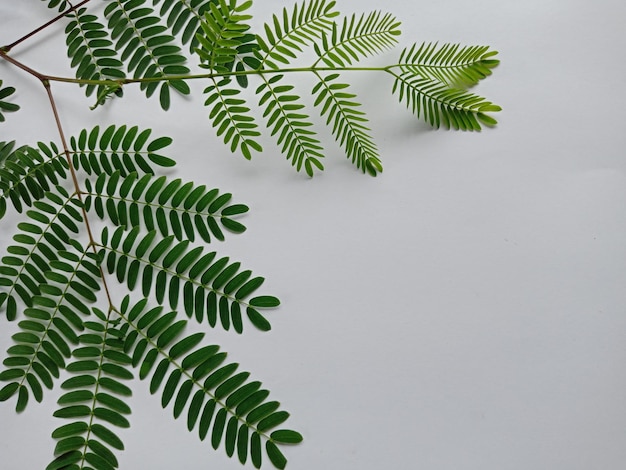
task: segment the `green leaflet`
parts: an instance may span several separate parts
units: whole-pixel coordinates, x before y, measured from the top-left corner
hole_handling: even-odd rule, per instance
[[[111,2],[105,7],[104,14],[108,21],[107,27],[110,31],[110,37],[114,44],[114,49],[120,54],[120,58],[134,78],[145,78],[150,79],[161,78],[171,75],[189,74],[189,70],[185,65],[186,59],[165,26],[157,26],[160,19],[150,7],[142,6],[143,2],[115,0]],[[140,87],[150,98],[159,88],[159,98],[161,106],[165,111],[170,108],[170,88],[174,88],[178,92],[184,95],[189,94],[190,90],[185,81],[177,79],[172,80],[143,82]]]
[[[254,42],[254,37],[247,33],[251,27],[245,23],[251,19],[251,15],[242,14],[252,6],[252,0],[245,1],[240,4],[235,0],[222,0],[210,3],[201,23],[201,31],[195,37],[200,46],[196,51],[206,67],[217,72],[227,72],[233,69],[239,55],[249,53],[256,49]]]
[[[380,161],[376,145],[369,134],[369,129],[366,125],[368,120],[364,112],[358,109],[360,105],[356,99],[356,95],[347,91],[348,84],[334,82],[340,74],[332,74],[320,79],[313,89],[313,93],[316,97],[314,105],[320,108],[321,117],[326,117],[326,125],[332,125],[332,132],[335,138],[344,148],[347,156],[357,167],[373,176],[382,171],[382,165]]]
[[[229,145],[232,152],[239,150],[249,161],[252,157],[252,149],[260,153],[263,149],[255,138],[261,135],[250,109],[246,104],[246,100],[239,96],[241,90],[230,86],[231,79],[213,80],[213,85],[205,88],[204,92],[207,96],[205,105],[211,107],[209,117],[216,132],[217,136],[223,137],[224,144]]]
[[[214,238],[222,241],[225,237],[221,226],[234,233],[242,233],[246,228],[233,218],[247,211],[247,207],[241,204],[228,205],[232,195],[228,193],[220,194],[217,189],[207,190],[205,186],[196,186],[190,182],[183,185],[180,180],[167,181],[165,177],[155,177],[147,174],[138,179],[136,173],[129,173],[130,183],[123,187],[120,183],[121,173],[118,169],[110,174],[100,173],[93,183],[89,178],[86,185],[88,189],[86,204],[87,209],[94,208],[100,218],[108,218],[116,225],[127,227],[138,227],[143,226],[150,231],[157,229],[164,237],[172,233],[176,239],[194,241],[199,238],[208,243]],[[127,241],[124,250],[129,252],[130,241]],[[133,237],[137,237],[138,232],[133,232]]]
[[[22,212],[25,207],[31,207],[35,201],[42,199],[46,194],[57,186],[61,180],[66,178],[67,162],[60,158],[56,145],[51,144],[50,148],[40,142],[39,149],[28,146],[14,148],[14,142],[0,142],[0,188],[2,192],[0,199],[3,203],[0,207],[0,216],[6,209],[6,200],[9,199],[17,212]]]
[[[122,330],[127,332],[123,350],[132,357],[132,364],[141,368],[140,378],[151,380],[150,390],[155,394],[161,387],[161,403],[164,408],[171,406],[175,419],[184,415],[190,432],[197,426],[201,440],[210,435],[211,445],[215,448],[223,446],[228,456],[236,454],[243,464],[249,455],[258,461],[260,440],[268,440],[264,432],[284,422],[290,414],[278,410],[279,406],[276,401],[267,401],[269,392],[261,389],[261,382],[249,380],[250,372],[238,371],[239,363],[224,363],[228,357],[216,345],[198,347],[203,336],[198,333],[181,338],[183,331],[177,331],[170,341],[174,344],[169,351],[157,346],[161,337],[166,334],[173,324],[174,312],[164,313],[161,308],[147,309],[147,302],[139,302],[130,308],[130,298],[126,297],[121,313],[123,325]],[[291,431],[279,431],[274,442],[296,443],[298,434]],[[256,432],[260,438],[251,438]],[[151,366],[159,361],[157,368]]]
[[[70,15],[71,19],[65,28],[66,40],[68,55],[71,59],[71,65],[76,71],[76,78],[91,80],[124,79],[123,65],[103,24],[99,23],[98,16],[87,13],[86,7],[73,11]],[[121,88],[115,87],[111,88],[106,85],[87,84],[85,88],[87,96],[91,96],[95,91],[97,98],[96,106],[104,103],[105,99],[113,93],[121,97]]]
[[[396,76],[392,92],[397,93],[400,101],[404,101],[416,116],[422,117],[431,125],[436,128],[441,126],[460,130],[475,131],[481,130],[481,124],[492,126],[497,122],[485,112],[499,112],[499,107],[479,96],[461,89],[453,88],[437,80],[426,79],[410,70]]]
[[[474,85],[491,74],[493,68],[499,64],[498,60],[493,58],[498,52],[489,50],[489,46],[464,46],[448,43],[439,46],[435,43],[423,43],[419,46],[415,44],[402,50],[398,65],[402,71],[415,73],[420,75],[424,78],[428,78],[442,82],[451,87],[466,88]]]
[[[303,51],[303,46],[310,45],[326,31],[331,30],[335,23],[331,20],[339,14],[334,9],[336,1],[314,0],[300,4],[295,4],[291,12],[284,8],[281,16],[273,15],[272,22],[264,25],[264,36],[257,35],[257,40],[259,44],[259,50],[255,51],[261,66],[266,65],[272,69],[278,69],[279,65],[288,64]]]
[[[118,462],[112,449],[123,450],[124,445],[112,427],[129,427],[129,421],[123,416],[132,412],[122,397],[127,395],[125,386],[111,386],[121,380],[132,379],[132,375],[126,368],[131,364],[131,358],[122,350],[124,333],[111,324],[103,313],[94,309],[95,316],[103,318],[103,323],[95,322],[85,322],[86,329],[90,333],[81,335],[81,342],[88,345],[98,344],[77,349],[80,359],[68,365],[67,370],[78,375],[65,381],[61,388],[71,391],[64,394],[59,400],[59,405],[69,405],[59,408],[54,414],[55,418],[72,419],[72,423],[61,425],[51,435],[58,440],[55,450],[56,459],[47,468],[58,468],[59,462],[72,461],[77,451],[84,455],[86,460],[96,468],[117,468]]]
[[[250,298],[263,283],[263,277],[253,277],[251,270],[242,270],[240,262],[232,262],[227,258],[217,258],[215,252],[204,254],[202,247],[191,248],[189,240],[176,241],[173,235],[167,236],[154,245],[157,234],[153,231],[141,238],[138,226],[128,231],[119,226],[109,238],[108,229],[102,232],[103,249],[106,254],[106,269],[110,274],[114,274],[119,282],[126,283],[129,289],[135,289],[141,272],[141,285],[144,296],[154,292],[157,302],[163,303],[167,300],[172,310],[182,306],[188,317],[203,321],[205,310],[210,326],[216,326],[218,318],[224,330],[232,328],[240,334],[243,330],[243,310],[252,324],[265,332],[271,328],[269,321],[257,310],[278,307],[278,298],[271,296],[258,296]],[[208,210],[220,210],[230,199],[230,194],[222,194],[208,203]],[[175,337],[175,333],[184,327],[184,322],[178,321],[160,340],[159,346],[163,346]],[[238,213],[247,208],[239,205],[234,212]],[[158,186],[164,191],[168,188],[164,182]],[[180,183],[169,191],[174,194]],[[151,365],[146,362],[145,369]]]
[[[16,92],[15,87],[2,87],[3,82],[4,81],[0,80],[0,122],[5,122],[5,117],[3,113],[10,112],[14,112],[20,109],[19,105],[16,104],[9,101],[4,100]]]
[[[360,58],[369,56],[394,46],[397,42],[397,36],[401,35],[399,29],[400,23],[392,14],[378,11],[360,15],[353,14],[350,18],[344,17],[342,24],[333,23],[332,31],[324,33],[321,37],[321,41],[315,43],[315,51],[320,61],[331,67],[343,67],[358,62]]]
[[[298,171],[304,168],[308,175],[312,176],[315,168],[322,171],[323,167],[320,159],[324,158],[323,149],[315,131],[311,130],[312,125],[307,114],[303,113],[304,106],[301,102],[301,98],[293,92],[294,86],[279,84],[284,75],[276,75],[269,79],[263,77],[264,83],[257,88],[255,93],[261,96],[258,106],[264,106],[264,116],[267,120],[266,126],[271,130],[271,135],[277,137],[277,144],[282,146],[281,150],[292,164]]]

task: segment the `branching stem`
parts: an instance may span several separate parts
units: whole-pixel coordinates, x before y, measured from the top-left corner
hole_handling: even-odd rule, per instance
[[[67,10],[61,13],[57,16],[51,20],[44,24],[22,37],[10,44],[6,46],[0,47],[0,50],[4,52],[8,52],[14,48],[14,47],[55,23],[64,17],[68,14],[76,10],[85,4],[92,0],[84,0],[78,4],[73,6]]]
[[[82,193],[71,157],[69,148],[62,126],[55,101],[51,89],[50,83],[45,78],[42,82],[45,88],[54,116],[57,128],[61,141],[64,153],[68,163],[73,183],[77,197],[81,203],[81,209],[90,244],[94,252],[97,253],[96,242],[91,227],[87,212],[84,206],[84,202],[82,197]],[[103,268],[99,267],[103,286],[109,305],[109,315],[111,314],[113,303],[109,288]]]

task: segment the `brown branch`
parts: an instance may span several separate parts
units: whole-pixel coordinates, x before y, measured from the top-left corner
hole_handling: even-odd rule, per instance
[[[0,48],[0,57],[10,63],[39,79],[39,80],[43,82],[48,80],[48,77],[40,73],[20,62],[8,55],[6,51]]]
[[[63,12],[51,20],[44,24],[22,37],[10,44],[6,46],[0,47],[0,51],[9,52],[13,48],[51,25],[55,23],[68,14],[76,10],[91,0],[84,0],[76,5]]]
[[[69,170],[77,197],[81,203],[81,208],[83,217],[89,240],[89,243],[95,253],[97,254],[96,242],[92,231],[87,212],[84,206],[82,193],[73,163],[71,159],[71,154],[65,136],[49,81],[43,78],[42,82],[46,91],[53,113],[59,135],[65,156],[69,166]],[[103,285],[109,305],[109,313],[112,309],[113,305],[112,299],[103,268],[100,266],[100,272]]]

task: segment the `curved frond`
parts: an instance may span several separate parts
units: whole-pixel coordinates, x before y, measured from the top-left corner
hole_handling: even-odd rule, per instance
[[[59,408],[53,413],[56,418],[64,419],[66,423],[54,430],[51,436],[57,440],[54,453],[56,457],[45,469],[52,470],[69,468],[84,469],[90,468],[103,469],[119,468],[119,464],[113,450],[124,450],[124,444],[112,427],[121,428],[129,428],[128,416],[131,412],[126,399],[131,396],[131,389],[122,382],[134,378],[130,369],[131,359],[124,351],[124,334],[99,310],[93,309],[95,319],[85,323],[85,332],[79,336],[79,344],[72,352],[74,361],[68,364],[66,369],[72,376],[62,383],[61,388],[66,391],[58,400]]]
[[[33,202],[44,197],[45,192],[50,190],[62,180],[66,178],[68,165],[53,143],[51,147],[39,142],[39,150],[25,145],[14,150],[15,142],[0,142],[0,219],[2,218],[6,209],[6,199],[10,199],[17,212],[22,212],[24,206],[31,207]]]
[[[213,85],[207,87],[203,92],[208,95],[204,106],[211,106],[210,117],[213,127],[217,129],[217,135],[222,136],[225,144],[230,146],[231,151],[235,152],[238,148],[247,160],[251,159],[252,155],[251,150],[262,151],[262,147],[254,138],[262,134],[257,130],[258,126],[244,99],[240,97],[241,91],[237,88],[229,87],[231,80],[227,78],[219,81],[212,79]]]
[[[74,345],[78,343],[78,337],[84,329],[84,318],[91,313],[86,304],[96,301],[99,287],[99,268],[94,254],[82,248],[79,243],[68,243],[68,248],[73,247],[73,251],[57,251],[58,259],[50,262],[50,270],[46,272],[46,283],[39,286],[42,294],[33,296],[32,306],[24,310],[25,320],[19,322],[20,331],[11,337],[15,345],[8,349],[8,356],[3,363],[6,368],[0,375],[0,380],[10,382],[0,390],[0,401],[6,400],[17,392],[18,396],[16,408],[19,412],[26,407],[31,393],[37,402],[43,399],[43,386],[51,390],[55,379],[60,377],[59,371],[65,368],[65,358],[69,357]]]
[[[322,37],[321,43],[317,41],[314,48],[319,58],[317,62],[322,61],[329,67],[343,67],[358,62],[361,58],[376,54],[397,44],[397,38],[401,33],[399,29],[400,23],[394,16],[389,13],[384,14],[378,10],[367,14],[362,14],[359,18],[355,13],[349,18],[345,17],[341,25],[334,23],[331,34],[325,33]]]
[[[66,192],[63,188],[57,187],[55,192],[46,192],[42,199],[34,202],[34,209],[27,211],[30,221],[18,224],[19,233],[12,238],[18,244],[7,247],[8,255],[3,257],[0,264],[0,284],[3,288],[0,294],[0,306],[6,305],[6,313],[9,320],[15,319],[17,315],[17,304],[20,300],[28,307],[33,307],[33,296],[42,295],[42,289],[54,268],[53,264],[59,260],[58,252],[65,250],[79,233],[83,223],[80,201]]]
[[[321,116],[327,115],[326,125],[332,125],[332,132],[336,139],[345,150],[347,157],[363,172],[367,172],[373,176],[382,171],[382,165],[378,156],[377,147],[369,133],[369,128],[365,125],[368,121],[364,112],[357,109],[360,105],[355,99],[356,95],[347,91],[349,84],[334,82],[340,74],[332,74],[320,79],[313,89],[313,94],[316,95],[315,106],[321,107],[320,112]]]
[[[119,172],[121,177],[127,177],[130,173],[147,174],[154,174],[153,165],[164,167],[170,167],[175,165],[175,161],[157,152],[171,144],[171,137],[160,137],[149,141],[151,129],[140,130],[137,126],[128,127],[124,125],[120,126],[110,125],[100,135],[100,129],[98,125],[89,131],[83,129],[77,137],[71,136],[70,145],[73,166],[77,169],[81,169],[89,175],[105,173],[111,176],[115,171]]]
[[[197,347],[204,337],[202,333],[181,338],[181,328],[175,320],[175,312],[163,313],[161,308],[146,310],[147,303],[143,300],[131,307],[127,298],[120,314],[128,330],[125,349],[132,358],[133,365],[139,368],[140,379],[150,379],[150,393],[157,393],[161,388],[161,401],[163,408],[171,406],[175,418],[186,417],[188,430],[197,429],[201,440],[209,438],[213,448],[223,447],[228,456],[236,455],[240,462],[245,463],[250,459],[256,468],[260,468],[263,460],[263,443],[265,443],[265,456],[276,468],[283,469],[287,461],[278,445],[301,442],[302,438],[298,432],[282,429],[274,430],[288,419],[289,413],[281,410],[278,401],[268,401],[269,393],[259,381],[249,381],[250,373],[238,371],[239,364],[226,362],[227,355],[214,345]]]
[[[209,325],[214,328],[219,321],[224,329],[228,330],[232,327],[237,333],[243,332],[243,315],[244,311],[252,324],[264,331],[271,329],[269,321],[259,311],[278,306],[280,301],[273,296],[252,296],[264,282],[264,277],[253,277],[251,270],[242,270],[240,262],[233,262],[227,257],[218,258],[215,252],[205,253],[201,247],[192,248],[187,240],[177,243],[172,235],[157,242],[154,230],[142,236],[138,227],[126,232],[121,226],[110,237],[106,229],[102,235],[102,257],[109,273],[116,276],[119,283],[126,283],[130,291],[140,285],[144,298],[152,294],[160,305],[167,301],[172,309],[178,309],[181,303],[188,317],[194,316],[198,322],[202,322],[205,315]]]
[[[437,80],[424,79],[410,70],[398,75],[394,74],[396,78],[392,92],[398,94],[400,102],[404,101],[417,117],[422,117],[435,128],[443,127],[463,130],[476,131],[481,130],[481,124],[492,126],[497,123],[496,119],[485,113],[501,111],[500,107],[479,96],[461,89],[449,87],[445,84]]]
[[[123,65],[119,59],[107,32],[97,16],[87,13],[86,7],[72,12],[68,16],[71,20],[65,29],[67,50],[68,55],[71,59],[71,66],[76,69],[76,78],[88,80],[117,80],[126,78],[122,69]],[[106,96],[110,95],[113,90],[109,91],[107,85],[87,84],[86,89],[86,95],[90,96],[97,90],[97,105],[103,103]],[[119,95],[123,91],[118,87],[114,87],[114,91]]]
[[[253,66],[257,64],[251,55],[257,47],[255,36],[249,33],[250,27],[246,22],[252,19],[251,15],[244,14],[252,5],[252,1],[248,0],[239,5],[236,0],[219,0],[219,2],[211,2],[201,24],[201,32],[195,35],[200,46],[195,50],[202,62],[201,66],[219,73],[230,72],[237,65],[237,70],[243,70],[245,62]],[[247,81],[240,84],[245,87]]]
[[[225,239],[222,227],[234,233],[245,232],[245,226],[233,218],[248,211],[248,207],[241,204],[228,205],[233,195],[229,193],[220,194],[219,189],[207,189],[205,185],[197,186],[190,182],[184,184],[181,179],[167,180],[166,176],[158,177],[147,174],[139,178],[135,172],[122,179],[120,172],[116,171],[110,175],[102,172],[93,184],[88,178],[86,182],[85,207],[89,211],[92,207],[100,218],[108,217],[115,225],[130,227],[143,226],[148,230],[158,229],[163,236],[167,236],[171,233],[179,240],[187,239],[193,242],[198,234],[207,244],[213,237],[219,240]]]
[[[315,168],[323,171],[323,166],[320,159],[324,158],[323,149],[315,131],[311,130],[312,125],[307,114],[301,112],[304,107],[299,96],[293,93],[294,86],[278,84],[284,75],[276,75],[268,79],[263,77],[264,83],[257,88],[256,94],[261,96],[258,104],[265,107],[263,116],[267,119],[267,126],[271,131],[271,136],[277,136],[277,145],[282,145],[281,151],[299,172],[303,166],[308,176],[313,176]]]
[[[447,43],[438,47],[437,43],[422,43],[419,47],[415,43],[409,48],[403,49],[397,66],[401,71],[421,75],[424,79],[437,80],[451,87],[467,88],[474,85],[491,74],[493,68],[499,64],[499,60],[493,58],[498,52],[490,50],[488,46],[465,46]]]
[[[316,0],[310,0],[295,5],[290,13],[284,8],[281,17],[273,14],[272,23],[264,25],[265,37],[257,35],[257,41],[259,45],[259,49],[256,54],[262,66],[266,65],[273,69],[278,69],[280,64],[288,64],[302,52],[302,46],[310,44],[317,38],[321,37],[325,31],[330,31],[334,24],[332,19],[340,13],[334,11],[336,1]]]
[[[14,103],[4,100],[14,94],[16,90],[14,87],[2,87],[3,82],[4,81],[0,80],[0,122],[5,122],[5,117],[3,113],[14,112],[20,109],[20,106]]]
[[[218,0],[154,0],[153,4],[161,3],[161,8],[158,15],[166,19],[167,26],[171,29],[172,33],[178,36],[183,44],[189,44],[189,51],[193,53],[199,44],[196,34],[201,33],[202,29],[200,25],[206,12],[210,11],[210,4],[218,4]]]
[[[176,44],[174,37],[168,34],[168,28],[160,24],[161,20],[150,7],[145,6],[145,0],[111,0],[104,10],[111,33],[111,37],[115,42],[115,49],[121,53],[121,59],[126,65],[128,72],[133,74],[133,78],[145,79],[140,86],[150,98],[160,85],[160,104],[163,109],[169,109],[170,103],[170,87],[185,95],[190,93],[189,85],[183,80],[173,79],[162,82],[149,79],[159,79],[169,75],[181,75],[188,74],[189,70],[184,64],[186,60],[180,49]]]

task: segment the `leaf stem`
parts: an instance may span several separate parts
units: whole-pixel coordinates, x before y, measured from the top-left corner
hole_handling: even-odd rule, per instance
[[[40,73],[20,62],[8,55],[7,51],[3,49],[5,48],[0,48],[0,57],[10,63],[21,69],[31,75],[37,78],[43,82],[48,78],[46,76]]]
[[[22,37],[10,44],[9,45],[0,47],[0,50],[4,52],[8,52],[16,46],[21,43],[45,29],[58,21],[68,14],[76,10],[85,4],[92,0],[84,0],[78,4],[73,6],[67,10],[61,13],[57,16],[51,20],[44,24]]]
[[[65,156],[68,163],[70,172],[77,197],[81,203],[81,209],[90,245],[93,251],[97,254],[96,242],[93,234],[87,212],[85,208],[81,190],[76,171],[73,165],[69,148],[62,126],[56,104],[51,89],[50,83],[46,80],[42,80],[51,106]],[[109,314],[110,314],[113,303],[109,288],[103,268],[99,266],[103,286],[109,305]]]
[[[48,80],[52,81],[85,85],[98,85],[121,86],[128,84],[158,82],[177,80],[185,80],[208,79],[256,75],[262,76],[271,74],[298,73],[339,72],[365,71],[372,72],[389,72],[393,67],[397,67],[399,64],[395,65],[380,67],[299,67],[276,69],[250,70],[200,74],[172,75],[166,75],[158,77],[138,78],[128,78],[116,80],[109,79],[105,80],[95,80],[53,76],[45,76]]]

